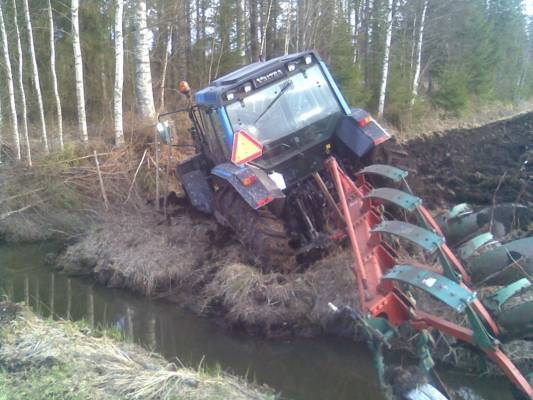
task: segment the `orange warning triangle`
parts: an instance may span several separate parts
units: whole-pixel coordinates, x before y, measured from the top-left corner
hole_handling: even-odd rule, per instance
[[[233,163],[238,165],[243,164],[259,157],[262,155],[263,145],[257,141],[248,134],[243,130],[239,130],[234,136],[233,144],[233,148],[231,160]]]

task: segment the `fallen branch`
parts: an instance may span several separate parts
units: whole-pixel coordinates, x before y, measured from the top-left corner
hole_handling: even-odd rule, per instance
[[[140,162],[135,172],[133,179],[129,188],[127,197],[124,203],[126,203],[129,201],[131,194],[133,188],[139,171],[144,161],[147,154],[148,149],[145,149],[145,150],[142,157]]]
[[[44,202],[44,200],[42,200],[38,202],[33,204],[28,205],[16,210],[3,213],[4,214],[0,214],[0,220],[2,220],[6,219],[12,215],[22,212],[23,212],[40,204]]]
[[[6,202],[14,199],[17,198],[32,194],[45,190],[45,188],[39,188],[34,190],[20,194],[15,195],[2,199],[0,199],[0,203]]]
[[[94,151],[94,157],[98,175],[100,186],[100,187],[104,201],[105,208],[109,210],[109,204],[103,181],[102,175],[100,169],[97,153],[98,152]]]

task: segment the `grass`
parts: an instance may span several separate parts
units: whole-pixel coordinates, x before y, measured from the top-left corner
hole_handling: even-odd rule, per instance
[[[208,371],[204,369],[192,370],[169,363],[160,356],[150,353],[138,346],[108,336],[113,331],[105,330],[87,331],[83,323],[76,323],[41,319],[25,308],[20,308],[15,317],[0,319],[0,399],[92,399],[173,400],[192,399],[196,400],[237,399],[275,399],[276,395],[269,389],[251,385],[238,378],[230,376],[220,370]]]

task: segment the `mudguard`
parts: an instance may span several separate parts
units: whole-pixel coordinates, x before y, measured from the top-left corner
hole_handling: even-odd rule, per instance
[[[264,171],[258,168],[248,165],[240,166],[230,163],[223,163],[213,168],[211,172],[214,175],[228,182],[242,197],[253,209],[258,209],[268,204],[277,199],[284,199],[285,195],[282,190],[270,176]],[[284,186],[280,183],[278,184],[282,187]]]
[[[350,115],[343,117],[336,129],[335,134],[335,144],[337,149],[344,153],[349,152],[360,158],[364,157],[367,154],[377,145],[387,140],[391,137],[376,121],[372,119],[369,113],[361,109],[352,109]]]
[[[177,175],[181,182],[183,188],[192,206],[199,211],[208,214],[213,214],[213,188],[209,181],[207,162],[203,154],[199,154],[190,158],[177,166]]]

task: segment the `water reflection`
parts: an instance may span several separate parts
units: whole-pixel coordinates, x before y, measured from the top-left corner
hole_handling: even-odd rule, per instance
[[[54,248],[43,246],[32,245],[14,248],[0,247],[0,286],[16,301],[24,301],[32,306],[35,311],[46,317],[80,320],[84,319],[92,326],[112,326],[122,331],[126,337],[162,354],[169,360],[178,360],[183,364],[195,368],[201,363],[208,367],[222,366],[225,370],[272,386],[289,398],[311,400],[334,399],[339,400],[380,399],[371,355],[364,346],[340,339],[326,339],[279,341],[272,341],[229,334],[207,320],[193,315],[172,304],[151,301],[124,291],[108,289],[95,285],[90,280],[72,279],[56,273],[43,265],[44,255]],[[492,398],[503,399],[490,381],[483,381],[485,392],[494,394]]]

